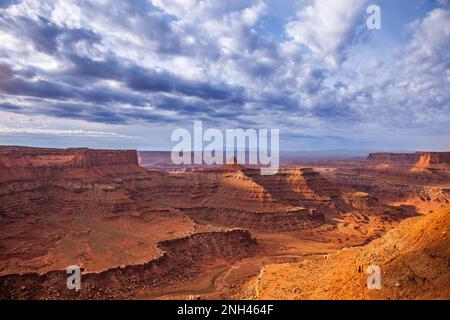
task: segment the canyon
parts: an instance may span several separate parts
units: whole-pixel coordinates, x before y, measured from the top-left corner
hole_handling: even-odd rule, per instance
[[[365,159],[291,159],[289,164],[284,163],[275,175],[261,175],[259,168],[234,164],[219,166],[174,166],[166,152],[138,152],[134,150],[103,150],[83,148],[57,149],[5,146],[0,148],[0,275],[1,299],[321,299],[447,298],[441,291],[449,291],[449,228],[450,189],[449,152],[385,153],[371,154]],[[367,292],[364,286],[362,269],[375,261],[392,271],[385,291]],[[66,268],[72,264],[82,267],[82,287],[80,291],[68,290]],[[340,289],[326,284],[332,280],[338,284],[349,280],[349,285]],[[404,265],[411,266],[418,277],[408,282],[411,275]],[[319,273],[327,275],[323,280]]]

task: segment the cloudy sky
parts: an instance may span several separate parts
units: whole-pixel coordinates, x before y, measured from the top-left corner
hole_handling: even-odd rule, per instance
[[[202,120],[206,128],[280,128],[282,150],[358,149],[371,150],[450,150],[450,6],[448,0],[339,0],[294,1],[282,0],[229,1],[209,0],[143,0],[127,1],[105,0],[0,0],[0,144],[61,147],[85,146],[111,148],[134,148],[149,150],[170,150],[174,143],[170,141],[171,131],[177,128],[191,128],[194,120]],[[366,27],[367,7],[372,4],[380,5],[382,30],[370,30]]]

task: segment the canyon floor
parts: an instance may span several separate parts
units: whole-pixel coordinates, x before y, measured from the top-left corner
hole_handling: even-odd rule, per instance
[[[374,154],[365,159],[322,159],[318,160],[288,159],[275,176],[260,176],[259,169],[240,166],[236,163],[213,167],[181,168],[173,167],[166,153],[154,152],[139,153],[131,150],[51,149],[4,146],[0,151],[0,299],[450,299],[450,174],[448,153]],[[78,291],[66,289],[66,267],[76,265],[82,268],[82,288]],[[371,263],[381,267],[382,290],[366,288],[366,269]]]

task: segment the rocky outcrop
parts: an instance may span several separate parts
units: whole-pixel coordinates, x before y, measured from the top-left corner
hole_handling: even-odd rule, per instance
[[[59,271],[52,271],[42,274],[33,273],[10,275],[0,277],[0,299],[131,299],[140,291],[153,288],[157,288],[194,279],[202,270],[202,265],[217,259],[223,259],[231,263],[243,258],[254,255],[258,249],[255,239],[251,237],[249,232],[244,230],[231,230],[222,232],[212,232],[192,234],[181,238],[159,242],[157,246],[162,252],[160,257],[143,264],[112,268],[99,273],[91,273],[83,274],[81,280],[81,289],[77,291],[68,289],[66,283],[68,275],[65,270]]]
[[[196,223],[224,227],[242,227],[254,230],[263,230],[273,232],[292,230],[301,230],[314,228],[325,221],[325,214],[342,212],[351,208],[343,199],[339,191],[318,173],[311,169],[289,168],[280,169],[276,175],[270,176],[262,176],[259,169],[250,169],[232,164],[222,168],[207,170],[197,170],[187,173],[179,173],[170,175],[171,179],[161,183],[161,192],[167,191],[166,195],[160,194],[161,198],[171,199],[171,205],[193,218]]]
[[[266,266],[261,272],[256,283],[255,299],[387,299],[391,300],[404,299],[410,300],[417,299],[450,299],[450,272],[449,259],[450,237],[450,206],[441,211],[405,220],[396,228],[365,246],[344,249],[318,260],[309,260],[299,263],[279,265],[275,264]],[[379,266],[381,273],[381,289],[367,289],[367,279],[375,270],[367,271],[370,265]]]
[[[218,208],[199,207],[195,208],[181,208],[182,212],[191,217],[196,223],[216,226],[219,227],[236,227],[247,228],[252,230],[276,232],[303,230],[312,229],[323,224],[325,220],[324,215],[314,209],[308,209],[301,208],[288,211],[272,212],[254,212],[241,209],[238,210],[234,209]]]
[[[358,210],[370,210],[375,208],[379,208],[381,205],[376,197],[374,197],[366,193],[362,192],[357,192],[346,195],[346,201],[354,208]]]

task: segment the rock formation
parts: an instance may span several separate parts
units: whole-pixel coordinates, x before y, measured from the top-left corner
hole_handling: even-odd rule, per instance
[[[224,232],[218,232],[198,233],[176,239],[159,242],[157,246],[163,253],[157,258],[143,264],[111,268],[98,273],[83,273],[81,279],[82,291],[68,290],[66,286],[67,275],[66,270],[51,271],[43,274],[31,273],[0,276],[0,299],[118,299],[130,298],[144,290],[167,285],[173,283],[179,283],[193,278],[202,271],[202,264],[212,262],[216,259],[224,259],[231,263],[237,260],[254,255],[257,251],[256,241],[252,239],[248,231],[240,230],[233,230]]]
[[[416,163],[414,167],[418,169],[439,169],[446,170],[450,169],[450,152],[427,152],[425,153],[420,153],[420,158],[418,162]]]
[[[2,231],[0,258],[2,262],[0,266],[0,274],[34,271],[43,272],[66,267],[71,264],[82,264],[90,271],[98,271],[117,265],[149,260],[157,254],[153,246],[155,242],[179,236],[194,230],[193,221],[181,213],[166,206],[160,207],[152,204],[160,180],[163,175],[149,172],[137,165],[136,151],[120,151],[77,149],[54,149],[7,147],[0,149],[0,161],[3,165],[0,176],[0,227]]]
[[[391,162],[401,164],[414,164],[414,168],[419,169],[448,169],[450,165],[450,152],[417,152],[413,153],[371,153],[366,159],[370,161],[381,162]]]
[[[57,149],[41,148],[18,147],[0,147],[0,166],[7,168],[51,167],[68,168],[82,168],[105,167],[115,165],[138,165],[138,161],[137,152],[133,150],[106,150],[82,148]]]
[[[76,149],[55,149],[12,147],[1,147],[0,152],[0,226],[4,235],[0,240],[2,248],[0,274],[37,271],[42,272],[63,268],[74,263],[81,263],[89,271],[99,271],[119,265],[149,260],[157,254],[153,246],[156,242],[180,236],[195,230],[205,230],[212,227],[225,228],[243,227],[251,229],[270,231],[311,229],[323,224],[325,212],[338,212],[340,193],[311,169],[282,169],[279,175],[265,178],[259,176],[259,170],[230,167],[225,169],[197,170],[185,173],[169,173],[149,171],[137,165],[137,157],[134,151]]]
[[[365,246],[345,249],[316,261],[311,260],[296,264],[270,265],[263,268],[256,282],[255,298],[262,299],[437,299],[450,299],[450,269],[449,264],[450,251],[450,206],[438,212],[406,220],[397,227],[378,239]],[[366,284],[369,274],[365,273],[369,265],[377,265],[381,270],[381,289],[368,289]]]

